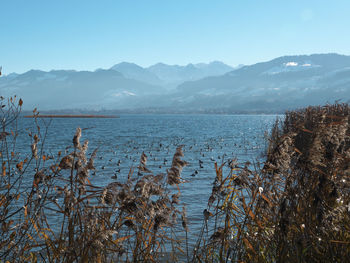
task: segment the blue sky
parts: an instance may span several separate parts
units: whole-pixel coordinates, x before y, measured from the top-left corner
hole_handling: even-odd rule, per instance
[[[106,68],[123,61],[133,62],[145,67],[160,62],[171,64],[182,64],[204,62],[219,60],[231,65],[248,64],[269,60],[279,56],[288,55],[334,52],[350,56],[350,0],[327,1],[323,0],[296,0],[292,1],[262,0],[151,0],[101,0],[97,1],[63,0],[58,1],[38,0],[0,0],[0,63],[3,67],[3,73],[17,72],[21,73],[31,69],[40,69],[44,70],[61,69],[93,70],[97,68]]]

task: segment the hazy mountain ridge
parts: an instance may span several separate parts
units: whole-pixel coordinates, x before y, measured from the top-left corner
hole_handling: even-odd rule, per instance
[[[151,72],[164,82],[166,85],[174,87],[186,81],[191,81],[198,80],[205,77],[211,76],[222,75],[233,70],[234,68],[223,63],[218,61],[215,61],[208,64],[204,63],[192,64],[191,63],[185,66],[173,65],[169,65],[162,63],[158,63],[147,68]]]
[[[154,65],[144,68],[134,63],[123,62],[115,65],[109,69],[115,70],[123,74],[125,77],[141,81],[147,83],[151,84],[160,85],[169,89],[174,88],[178,85],[186,81],[193,80],[198,80],[205,77],[212,76],[222,75],[233,70],[234,68],[223,63],[218,61],[214,61],[207,64],[208,63],[189,64],[185,66],[175,65],[169,65],[162,63],[158,63]]]
[[[122,62],[111,67],[110,69],[121,73],[127,78],[129,78],[141,81],[146,83],[158,85],[162,85],[163,81],[156,75],[144,68],[134,63]]]
[[[31,70],[22,74],[12,73],[6,76],[0,77],[0,93],[4,96],[18,95],[24,99],[26,109],[37,107],[47,110],[53,109],[80,108],[108,109],[115,108],[131,108],[136,107],[140,108],[147,107],[159,101],[153,99],[167,95],[169,86],[177,87],[173,81],[162,76],[162,80],[148,69],[137,65],[133,63],[123,62],[113,66],[109,69],[98,69],[94,71],[56,70],[52,70],[48,72],[39,70]],[[196,76],[205,76],[227,72],[233,68],[220,62],[215,62],[208,64],[203,63],[198,69],[194,65],[182,66],[173,66],[182,70],[177,76],[181,83],[189,78],[193,78],[192,68],[195,68]]]
[[[185,66],[169,65],[159,63],[148,68],[144,68],[132,63],[120,63],[107,70],[99,69],[93,72],[68,70],[53,70],[48,72],[37,70],[32,70],[22,74],[10,74],[0,78],[0,95],[7,96],[16,94],[24,99],[27,110],[36,107],[43,109],[90,109],[97,110],[101,109],[131,112],[222,112],[230,113],[239,112],[276,112],[312,104],[322,104],[338,100],[345,102],[350,101],[350,56],[334,54],[313,54],[315,55],[286,56],[248,66],[239,67],[235,69],[220,62],[189,64]],[[181,82],[174,89],[168,89],[177,82]]]
[[[4,77],[0,78],[0,89],[2,96],[10,96],[15,94],[24,99],[26,109],[37,107],[46,110],[53,109],[76,108],[88,108],[86,107],[102,108],[112,102],[125,107],[130,104],[128,97],[140,96],[141,97],[149,93],[156,94],[162,94],[164,91],[162,87],[127,78],[120,73],[114,70],[101,70],[93,72],[85,71],[69,71],[63,70],[46,72],[35,70],[31,70],[14,78]]]
[[[200,80],[191,82],[186,82],[178,86],[178,94],[185,98],[194,98],[181,106],[186,107],[193,105],[197,107],[211,107],[216,103],[220,103],[221,107],[233,110],[262,110],[266,108],[277,110],[292,108],[313,104],[322,104],[339,100],[345,102],[350,99],[350,56],[334,54],[316,54],[308,56],[288,56],[282,57],[266,62],[259,63],[232,71],[222,76],[204,78]]]

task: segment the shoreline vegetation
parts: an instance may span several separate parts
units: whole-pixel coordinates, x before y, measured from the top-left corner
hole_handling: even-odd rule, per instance
[[[97,115],[79,114],[60,114],[62,115],[57,114],[43,115],[39,114],[37,115],[25,115],[22,117],[27,118],[119,118],[119,116],[115,115]]]
[[[111,116],[109,115],[118,116],[124,114],[130,114],[141,115],[145,114],[153,115],[151,114],[168,115],[189,115],[193,114],[204,115],[283,115],[285,111],[268,111],[264,110],[260,111],[257,110],[253,111],[236,111],[218,109],[208,110],[187,110],[183,111],[180,109],[153,109],[145,108],[147,109],[127,110],[100,110],[96,111],[92,110],[41,110],[40,113],[46,115],[104,115]],[[26,111],[22,111],[22,115],[26,115],[30,116],[32,113],[32,111],[24,110]]]
[[[213,168],[214,181],[207,203],[203,205],[202,227],[200,233],[190,233],[185,206],[181,200],[181,185],[187,182],[180,177],[182,170],[187,164],[181,145],[177,147],[170,166],[163,174],[154,174],[147,166],[147,155],[142,153],[138,166],[130,169],[124,181],[115,181],[103,188],[90,182],[94,168],[94,159],[100,154],[97,149],[89,150],[87,141],[81,142],[82,130],[77,128],[67,152],[61,151],[52,156],[45,155],[45,141],[48,127],[40,128],[37,113],[33,112],[34,129],[28,132],[31,144],[28,156],[19,155],[16,149],[17,128],[23,102],[12,98],[7,101],[2,98],[0,102],[1,110],[0,156],[1,162],[0,195],[0,259],[4,262],[272,262],[343,262],[350,254],[350,108],[348,104],[338,104],[310,107],[286,113],[283,120],[277,120],[270,133],[265,162],[260,163],[240,162],[234,159],[220,160]],[[188,236],[195,237],[196,243],[188,244]]]

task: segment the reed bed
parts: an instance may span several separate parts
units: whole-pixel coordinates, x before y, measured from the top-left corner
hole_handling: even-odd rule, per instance
[[[350,187],[349,176],[350,132],[349,125],[350,107],[346,104],[335,104],[322,107],[312,107],[286,113],[284,121],[276,121],[270,137],[266,161],[262,163],[239,165],[233,162],[228,163],[230,172],[224,178],[222,171],[223,165],[216,167],[216,176],[204,215],[206,219],[204,225],[213,220],[213,232],[207,237],[204,226],[193,255],[193,261],[204,262],[346,262],[350,254]]]
[[[283,121],[276,121],[269,138],[265,162],[241,163],[237,160],[223,160],[213,166],[214,180],[212,190],[208,195],[208,201],[203,208],[203,221],[200,233],[189,233],[186,208],[181,202],[181,185],[186,182],[181,178],[182,169],[187,165],[181,145],[176,149],[171,166],[162,174],[154,174],[147,166],[147,155],[142,153],[138,166],[130,169],[125,181],[115,181],[102,188],[91,183],[94,160],[99,153],[97,149],[88,149],[88,141],[82,142],[82,130],[78,127],[72,139],[71,151],[64,154],[58,152],[56,156],[48,156],[44,154],[45,139],[47,135],[47,127],[40,127],[37,121],[38,111],[33,111],[35,129],[28,134],[31,141],[30,154],[23,158],[16,152],[17,124],[23,101],[16,98],[6,100],[1,97],[1,132],[0,136],[2,172],[0,178],[0,258],[2,262],[343,262],[350,253],[350,184],[349,180],[350,140],[349,118],[350,108],[347,104],[335,104],[287,112]],[[188,244],[189,235],[198,237],[196,244]]]

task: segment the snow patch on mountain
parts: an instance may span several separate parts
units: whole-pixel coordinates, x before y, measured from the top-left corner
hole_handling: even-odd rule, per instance
[[[298,66],[298,63],[296,62],[288,62],[286,63],[283,64],[287,67],[292,66]]]
[[[127,91],[123,91],[121,92],[113,93],[112,96],[114,97],[129,96],[136,96],[136,94],[132,92]]]
[[[270,69],[262,73],[262,74],[273,75],[281,73],[289,72],[306,70],[314,68],[320,67],[320,65],[313,64],[312,62],[308,61],[301,63],[300,63],[293,61],[288,61],[290,62],[286,62],[278,66],[273,67]]]

